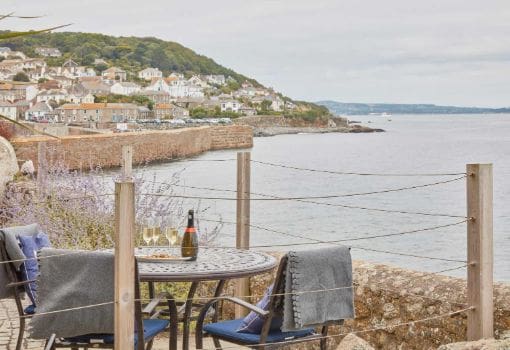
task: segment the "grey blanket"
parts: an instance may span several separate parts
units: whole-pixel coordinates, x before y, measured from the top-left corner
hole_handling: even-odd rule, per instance
[[[354,318],[354,303],[352,283],[352,264],[350,252],[350,248],[341,246],[305,251],[289,252],[285,278],[285,293],[293,293],[284,295],[284,306],[282,331],[291,331],[322,324],[328,321],[336,321],[348,318]]]
[[[114,304],[43,315],[42,313],[114,301],[114,254],[105,252],[46,249],[42,249],[40,256],[40,276],[38,282],[38,302],[37,312],[31,322],[31,336],[35,339],[43,339],[55,334],[59,337],[69,337],[93,333],[114,333]],[[44,257],[62,255],[57,257]]]
[[[38,232],[38,224],[30,224],[32,225],[10,227],[8,228],[2,228],[0,231],[0,240],[4,241],[5,243],[6,250],[10,260],[21,260],[26,258],[19,245],[17,237],[21,235],[31,235],[35,236]],[[14,290],[6,286],[8,281],[6,269],[6,264],[0,264],[0,299],[12,297],[14,294]],[[20,261],[12,263],[18,269],[24,261]]]

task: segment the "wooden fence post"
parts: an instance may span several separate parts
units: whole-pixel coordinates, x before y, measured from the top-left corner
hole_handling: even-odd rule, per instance
[[[134,249],[135,223],[135,208],[134,185],[131,172],[132,146],[124,146],[122,149],[122,161],[123,165],[122,176],[122,180],[115,183],[115,295],[115,345],[115,350],[133,349],[134,345],[134,300],[135,272]]]
[[[466,168],[467,176],[467,214],[468,218],[467,231],[467,259],[468,263],[467,282],[467,297],[468,305],[475,308],[468,312],[467,337],[470,341],[493,337],[494,333],[493,320],[493,181],[492,164],[468,164]]]
[[[237,209],[236,232],[236,247],[239,249],[249,249],[250,223],[250,152],[237,152]],[[236,280],[235,296],[245,296],[249,295],[249,278]],[[235,310],[235,314],[236,318],[242,317],[247,314],[247,310],[236,305]]]
[[[42,141],[37,144],[38,148],[37,153],[37,188],[40,193],[44,190],[45,186],[44,186],[46,174],[46,165],[47,167],[46,161],[47,163],[46,156],[46,142]]]

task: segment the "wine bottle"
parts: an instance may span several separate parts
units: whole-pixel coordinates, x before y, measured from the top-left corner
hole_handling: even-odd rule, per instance
[[[188,216],[188,222],[187,227],[184,233],[181,245],[181,253],[182,257],[188,257],[192,260],[196,260],[198,253],[198,239],[195,227],[194,226],[194,211],[189,209]]]

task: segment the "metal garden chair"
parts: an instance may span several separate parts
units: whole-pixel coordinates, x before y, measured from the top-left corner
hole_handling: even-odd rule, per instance
[[[271,297],[270,298],[268,310],[264,310],[243,300],[233,297],[227,297],[227,296],[216,298],[205,304],[200,313],[197,320],[196,331],[196,345],[197,349],[203,349],[203,337],[208,336],[212,337],[216,348],[221,349],[220,340],[256,349],[273,348],[284,345],[284,341],[292,344],[311,341],[320,341],[320,346],[321,350],[326,350],[327,342],[326,338],[330,326],[336,324],[342,324],[343,320],[332,321],[325,324],[321,325],[321,332],[317,333],[314,328],[307,328],[291,332],[283,332],[279,330],[271,330],[271,326],[275,318],[282,317],[283,313],[283,293],[285,293],[285,275],[287,260],[287,256],[284,256],[281,260],[278,268]],[[204,325],[205,319],[209,312],[210,308],[221,302],[227,301],[239,305],[264,317],[264,324],[260,334],[246,333],[241,333],[236,330],[241,325],[242,319],[231,320],[215,322]]]

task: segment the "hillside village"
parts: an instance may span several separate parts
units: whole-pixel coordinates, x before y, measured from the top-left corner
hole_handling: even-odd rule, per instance
[[[136,72],[129,72],[112,65],[105,59],[95,59],[92,66],[83,66],[70,59],[65,60],[60,66],[50,66],[47,61],[62,55],[58,48],[46,47],[39,47],[34,50],[38,57],[33,58],[20,51],[14,51],[7,47],[0,47],[0,114],[14,120],[44,123],[62,123],[93,128],[113,127],[115,123],[156,121],[171,122],[175,124],[183,124],[201,118],[218,118],[227,123],[231,118],[261,114],[280,114],[299,110],[300,106],[285,98],[270,88],[258,87],[247,81],[239,85],[236,90],[228,89],[233,79],[229,76],[214,74],[198,74],[187,77],[183,73],[173,72],[166,76],[159,68],[148,67]]]

